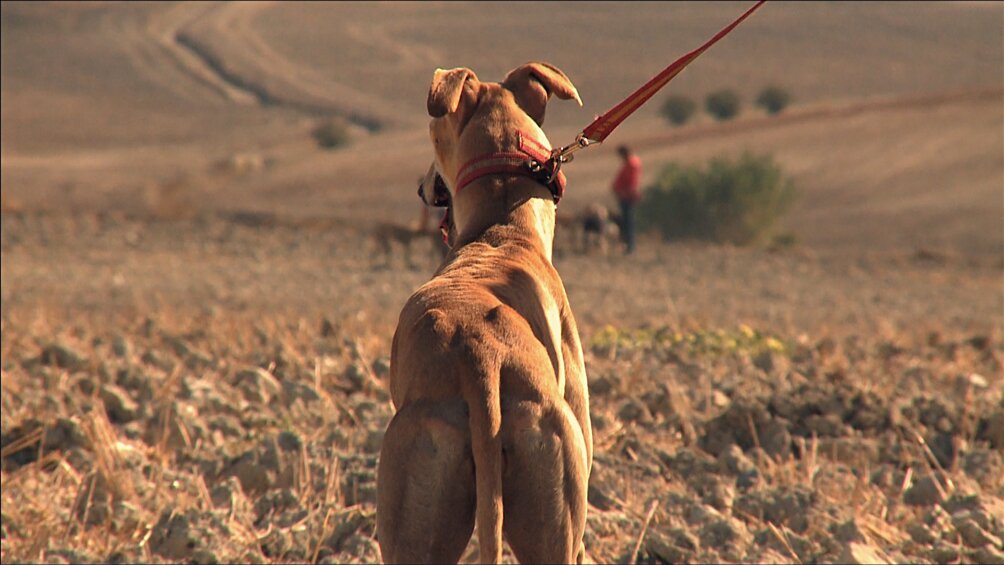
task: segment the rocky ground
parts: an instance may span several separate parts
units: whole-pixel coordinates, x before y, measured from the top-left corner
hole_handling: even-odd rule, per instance
[[[385,383],[393,322],[408,293],[429,276],[433,264],[419,244],[415,268],[407,268],[403,252],[383,259],[366,233],[333,226],[304,226],[230,217],[169,221],[103,216],[54,217],[4,213],[2,229],[2,562],[374,562],[381,558],[374,534],[375,472],[382,434],[392,414]],[[1004,352],[1000,263],[923,251],[892,257],[825,257],[797,249],[773,252],[645,242],[636,258],[563,256],[556,260],[582,327],[597,451],[590,483],[586,548],[596,562],[864,562],[1004,563]],[[473,539],[462,561],[477,558]]]

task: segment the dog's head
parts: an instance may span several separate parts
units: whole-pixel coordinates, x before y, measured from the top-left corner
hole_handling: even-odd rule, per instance
[[[547,63],[531,62],[512,70],[501,83],[482,83],[472,70],[465,68],[437,69],[434,74],[427,100],[427,110],[431,117],[430,132],[435,152],[434,172],[445,182],[439,190],[445,189],[452,194],[460,167],[471,158],[483,154],[517,150],[519,131],[533,134],[540,140],[547,140],[540,128],[543,121],[547,102],[552,94],[562,99],[573,99],[581,105],[581,101],[575,87],[563,72]],[[427,176],[427,182],[423,182],[422,195],[425,202],[432,203],[436,196],[436,178]]]

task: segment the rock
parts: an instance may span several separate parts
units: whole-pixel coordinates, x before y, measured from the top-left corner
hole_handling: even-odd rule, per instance
[[[693,412],[689,399],[677,386],[670,386],[662,383],[654,390],[646,393],[641,397],[650,415],[665,420],[679,430],[686,446],[695,444],[697,437],[696,432],[691,421]]]
[[[730,444],[720,452],[717,459],[720,466],[724,472],[737,475],[751,471],[756,469],[752,461],[748,458],[740,447],[735,444]]]
[[[991,546],[986,546],[978,549],[970,554],[970,558],[972,562],[990,565],[1004,565],[1004,550],[999,546],[995,547]]]
[[[960,546],[956,546],[939,541],[936,545],[927,552],[927,557],[936,563],[942,564],[957,563],[961,560],[961,555]]]
[[[759,433],[761,446],[770,456],[780,459],[786,458],[791,452],[792,439],[786,422],[776,418],[765,423]]]
[[[158,446],[162,444],[168,449],[178,452],[189,451],[197,441],[209,435],[204,426],[196,408],[187,402],[172,401],[170,405],[160,407],[153,416],[152,421],[158,424],[146,427],[142,438],[149,446]]]
[[[141,563],[143,556],[143,550],[139,547],[128,547],[124,548],[119,548],[112,551],[104,558],[103,563],[111,565],[128,565],[134,563]]]
[[[941,502],[942,498],[940,486],[932,475],[928,475],[916,481],[915,483],[904,492],[903,497],[904,503],[915,506],[929,506]]]
[[[752,360],[753,365],[765,373],[770,374],[774,373],[775,369],[781,367],[781,357],[769,349],[765,349],[753,357]]]
[[[998,407],[994,412],[985,418],[981,419],[978,428],[977,439],[989,442],[991,446],[1000,451],[1004,452],[1004,407]]]
[[[44,563],[54,565],[68,564],[91,563],[95,562],[95,559],[85,553],[71,549],[63,548],[45,550],[45,556]]]
[[[977,548],[988,546],[997,548],[1004,547],[1004,544],[1000,538],[986,531],[967,513],[960,513],[959,518],[953,517],[953,524],[964,542],[968,547]]]
[[[290,533],[286,530],[274,528],[263,537],[258,540],[263,554],[272,560],[277,560],[281,557],[287,557],[293,547]]]
[[[928,525],[938,538],[946,536],[952,530],[951,519],[950,515],[940,506],[933,506],[923,514],[924,523]]]
[[[735,489],[732,485],[713,477],[707,477],[707,482],[701,491],[701,498],[703,502],[722,512],[729,512],[732,508],[735,497]]]
[[[929,526],[920,521],[914,521],[907,525],[906,530],[907,532],[916,543],[923,545],[932,545],[938,538]]]
[[[50,344],[43,348],[38,359],[42,364],[55,366],[72,371],[83,369],[87,362],[87,358],[81,353],[68,345],[59,342]]]
[[[872,438],[853,436],[833,437],[818,439],[818,453],[825,454],[831,460],[842,463],[853,468],[868,468],[880,460],[880,445],[878,441]]]
[[[112,352],[118,357],[122,359],[127,359],[131,357],[133,349],[131,343],[128,338],[122,335],[115,335],[112,341]]]
[[[687,530],[680,528],[674,528],[665,532],[655,529],[650,530],[645,537],[644,548],[648,554],[657,558],[661,563],[686,563],[693,562],[696,554],[700,547],[700,540]]]
[[[365,513],[360,508],[349,508],[340,511],[332,517],[331,523],[333,526],[332,533],[324,540],[324,545],[337,552],[343,551],[348,549],[346,546],[349,539],[353,536],[358,534],[361,530],[370,529],[376,525],[373,522],[373,516]]]
[[[213,487],[210,492],[211,501],[216,508],[224,509],[229,515],[233,515],[244,523],[252,523],[256,518],[254,506],[250,499],[245,495],[239,480],[235,477],[229,477]]]
[[[172,508],[167,508],[161,514],[150,535],[149,544],[150,550],[154,553],[169,559],[187,560],[191,558],[200,544],[200,540],[196,533],[198,529],[196,525],[193,510],[183,513],[178,513]]]
[[[747,471],[742,472],[737,476],[736,483],[737,488],[744,491],[755,488],[763,482],[763,478],[758,469],[754,468]]]
[[[366,434],[366,438],[361,447],[364,453],[375,454],[379,453],[381,449],[383,438],[385,434],[385,430],[381,429],[369,429]]]
[[[46,429],[43,441],[43,446],[46,451],[58,450],[64,452],[74,448],[88,446],[89,442],[80,425],[76,420],[68,418],[58,418],[55,422]]]
[[[990,485],[1004,474],[1004,450],[991,449],[981,446],[976,446],[969,449],[961,458],[961,466],[967,475],[986,485]]]
[[[108,383],[101,387],[100,397],[110,420],[114,423],[124,424],[136,420],[139,416],[139,406],[132,398],[127,391],[116,385]]]
[[[592,480],[591,480],[587,490],[587,499],[590,504],[596,508],[603,511],[608,511],[613,509],[618,506],[615,500],[609,496],[601,489],[594,484]]]
[[[350,561],[361,563],[376,563],[380,561],[380,552],[378,544],[371,536],[352,535],[347,538],[343,544],[343,553],[350,556]]]
[[[95,472],[85,479],[73,506],[74,516],[77,521],[86,526],[95,526],[107,522],[111,516],[113,497],[108,482],[103,473]]]
[[[375,376],[379,378],[383,378],[389,375],[390,367],[390,358],[382,356],[375,359],[372,364],[372,370]]]
[[[360,469],[360,470],[348,473],[344,480],[342,491],[342,498],[345,505],[348,506],[365,503],[376,503],[376,477],[374,471],[367,469]]]
[[[94,392],[96,387],[94,379],[87,375],[81,375],[76,379],[75,384],[76,388],[85,396],[91,396]]]
[[[296,493],[291,489],[287,488],[273,490],[258,498],[254,505],[254,511],[256,515],[255,521],[259,523],[267,523],[273,521],[277,516],[281,516],[291,510],[299,510],[301,506],[300,500]]]
[[[290,451],[299,452],[303,444],[299,436],[296,432],[286,430],[279,433],[277,437],[277,443],[279,447],[285,451]]]
[[[147,350],[141,357],[141,361],[145,364],[149,366],[155,367],[169,374],[175,368],[175,362],[169,358],[160,354],[154,350]]]
[[[834,413],[826,414],[814,414],[807,417],[804,422],[805,427],[812,433],[821,438],[835,437],[839,437],[848,435],[849,430],[839,415]]]
[[[281,394],[283,387],[277,378],[267,371],[258,367],[254,367],[239,371],[234,378],[234,385],[248,402],[260,404],[269,404],[271,400]]]
[[[139,528],[144,525],[144,517],[139,507],[132,503],[124,500],[115,500],[112,511],[112,528],[116,531],[135,531]]]
[[[840,554],[839,562],[856,565],[879,564],[890,564],[895,563],[882,550],[876,547],[862,543],[854,542],[849,542],[844,545]]]
[[[700,437],[699,444],[701,448],[716,457],[732,444],[736,444],[745,451],[755,446],[759,445],[770,455],[781,458],[786,457],[791,451],[791,438],[786,420],[772,416],[760,400],[735,399],[725,412],[709,421],[705,429],[705,434]]]
[[[739,561],[746,552],[746,548],[753,538],[742,521],[732,518],[722,518],[710,521],[699,530],[699,537],[702,547],[714,548],[720,552],[723,557],[730,561]]]
[[[866,539],[860,528],[855,517],[843,522],[835,525],[831,527],[831,531],[835,539],[840,542],[850,543],[851,542],[865,542]]]
[[[970,499],[975,499],[965,512],[982,528],[997,538],[1004,538],[1004,499],[988,495],[982,495],[964,496],[955,495],[946,502],[946,507],[951,508],[951,503],[957,498],[961,502]],[[957,510],[952,517],[966,515]]]
[[[603,375],[599,376],[588,380],[588,386],[590,395],[601,396],[608,394],[614,389],[614,382],[610,377]]]
[[[753,539],[754,547],[768,549],[787,556],[782,562],[791,562],[793,558],[791,554],[792,550],[800,561],[807,562],[813,561],[812,557],[820,552],[820,545],[807,536],[801,536],[783,525],[772,528],[768,527],[762,528],[757,532]],[[833,543],[833,539],[824,536],[822,540]]]
[[[975,349],[980,351],[989,349],[993,339],[986,335],[974,335],[966,340],[965,343]]]
[[[279,448],[275,440],[268,438],[257,447],[247,451],[227,462],[220,474],[220,478],[235,477],[239,480],[242,488],[248,494],[261,494],[273,488],[286,488],[292,485],[294,476],[293,465]]]
[[[350,392],[361,392],[367,390],[370,386],[370,376],[364,365],[357,362],[349,365],[344,372],[342,376],[343,380],[347,382]]]
[[[816,500],[815,492],[801,486],[780,486],[768,491],[752,491],[739,496],[733,505],[736,511],[779,525],[786,525],[795,532],[802,533],[809,528],[809,512]]]
[[[320,396],[313,387],[302,383],[289,380],[283,380],[282,385],[283,403],[286,407],[290,407],[297,401],[301,401],[306,404],[320,400]]]
[[[684,518],[689,525],[701,525],[713,520],[723,519],[723,515],[716,509],[710,505],[693,503],[689,501],[685,505]]]
[[[629,398],[621,407],[617,412],[617,416],[620,421],[626,424],[635,423],[650,423],[652,418],[647,409],[641,402]]]

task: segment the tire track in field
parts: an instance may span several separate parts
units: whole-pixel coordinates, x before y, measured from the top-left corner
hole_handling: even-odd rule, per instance
[[[371,131],[400,120],[394,108],[376,98],[369,92],[348,86],[336,79],[345,77],[327,78],[319,71],[293,62],[276,52],[253,29],[253,20],[274,5],[270,2],[212,4],[202,16],[178,28],[173,36],[177,46],[197,58],[221,80],[235,88],[248,93],[262,106],[284,107],[309,114],[337,114]]]
[[[158,87],[186,101],[198,103],[233,103],[241,105],[253,105],[257,103],[251,94],[224,80],[201,60],[184,49],[179,48],[175,40],[178,29],[201,16],[211,6],[199,3],[178,3],[163,9],[146,7],[140,12],[122,10],[111,7],[102,11],[98,18],[98,33],[119,46],[138,74]]]

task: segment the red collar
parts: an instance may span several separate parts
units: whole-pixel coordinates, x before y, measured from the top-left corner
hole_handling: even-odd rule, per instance
[[[518,132],[519,151],[489,153],[474,158],[464,164],[458,171],[456,193],[479,178],[489,175],[502,173],[528,176],[547,185],[552,194],[556,205],[563,194],[566,182],[564,173],[559,170],[555,176],[553,182],[548,183],[548,179],[552,176],[554,163],[551,159],[551,150],[523,132]]]

